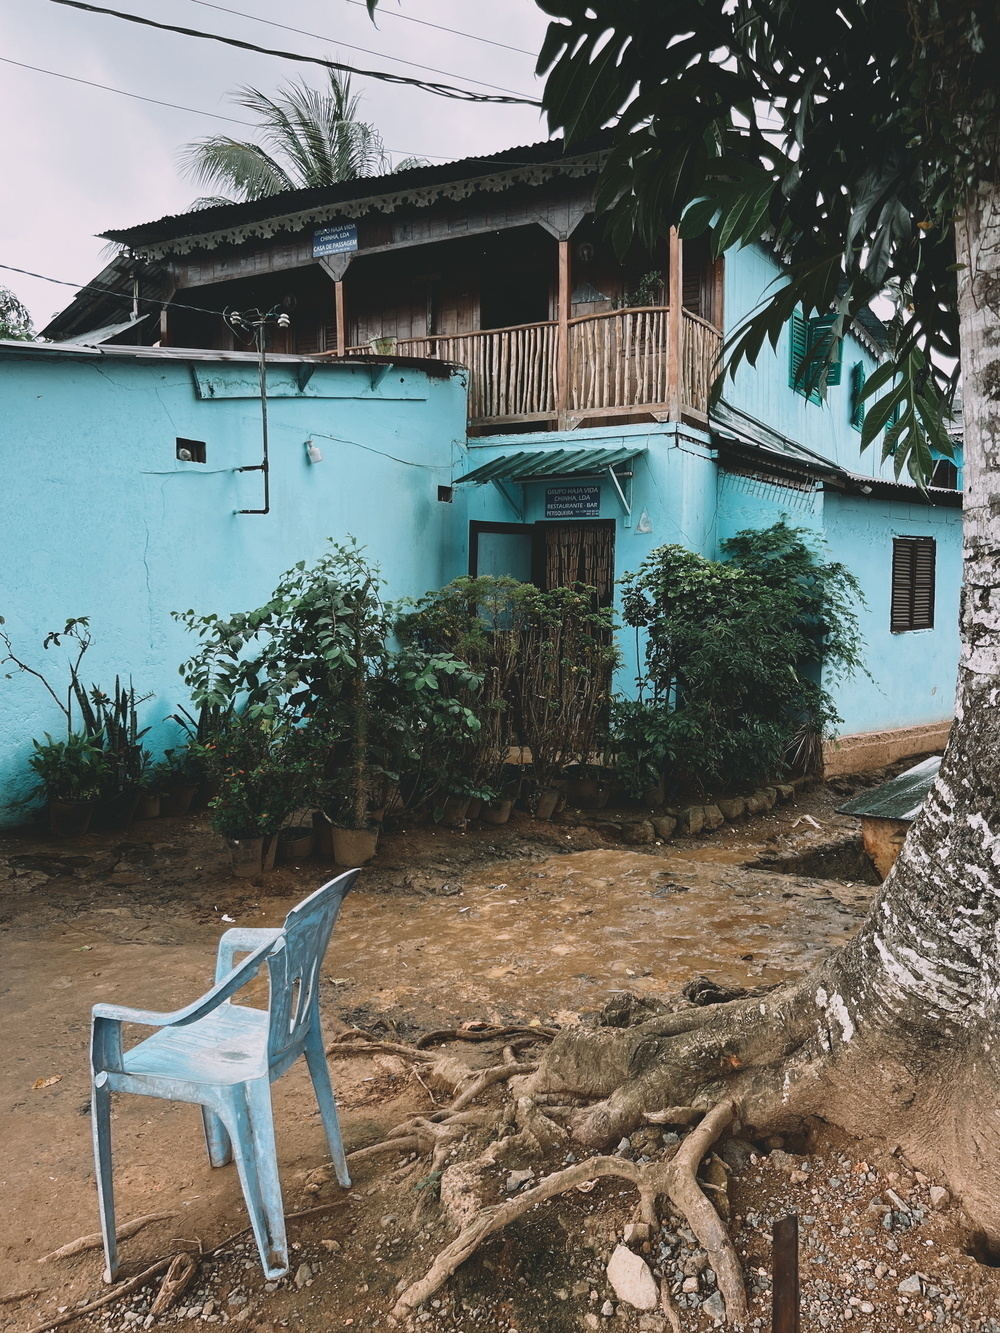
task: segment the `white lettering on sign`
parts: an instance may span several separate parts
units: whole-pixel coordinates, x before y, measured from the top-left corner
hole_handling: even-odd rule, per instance
[[[545,494],[545,519],[578,518],[595,518],[599,516],[600,508],[601,487],[597,485],[580,485],[574,486],[548,487]]]

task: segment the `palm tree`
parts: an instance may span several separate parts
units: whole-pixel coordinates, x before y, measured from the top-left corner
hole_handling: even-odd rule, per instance
[[[284,84],[273,98],[250,86],[242,86],[232,99],[258,117],[261,142],[237,140],[226,135],[213,135],[188,143],[180,152],[181,169],[200,183],[220,187],[231,193],[199,198],[192,205],[192,210],[263,198],[284,191],[323,185],[384,173],[393,169],[377,128],[358,119],[359,95],[351,93],[350,79],[330,70],[328,90],[319,91],[300,80]],[[421,164],[420,159],[407,158],[395,170]]]

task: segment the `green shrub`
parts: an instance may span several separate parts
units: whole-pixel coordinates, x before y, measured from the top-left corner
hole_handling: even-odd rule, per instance
[[[622,579],[624,622],[645,633],[644,666],[635,703],[619,701],[614,714],[619,767],[637,793],[662,773],[673,793],[692,794],[706,789],[745,788],[777,775],[787,768],[790,749],[807,737],[820,737],[839,719],[828,691],[820,684],[820,668],[848,674],[860,667],[858,626],[853,607],[863,600],[856,579],[840,564],[823,564],[802,538],[806,535],[783,521],[764,531],[744,531],[723,545],[728,561],[711,561],[676,545],[653,550],[637,572]]]

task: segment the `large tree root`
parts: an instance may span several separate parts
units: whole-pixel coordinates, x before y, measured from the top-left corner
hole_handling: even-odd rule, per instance
[[[729,1322],[739,1325],[745,1321],[747,1308],[742,1275],[735,1250],[715,1209],[699,1188],[696,1177],[701,1158],[734,1117],[734,1105],[725,1100],[707,1114],[671,1161],[639,1164],[617,1157],[594,1157],[547,1176],[539,1185],[506,1202],[481,1211],[437,1257],[426,1274],[403,1291],[392,1312],[395,1318],[404,1318],[425,1301],[489,1238],[542,1202],[600,1178],[612,1175],[629,1181],[638,1191],[642,1219],[652,1225],[658,1225],[655,1198],[666,1192],[677,1210],[685,1217],[705,1250],[715,1271]]]

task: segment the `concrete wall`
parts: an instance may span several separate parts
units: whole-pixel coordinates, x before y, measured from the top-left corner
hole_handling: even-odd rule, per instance
[[[877,732],[890,728],[911,728],[947,723],[953,716],[959,645],[959,598],[962,576],[961,515],[958,509],[845,496],[828,492],[824,498],[825,528],[830,558],[845,564],[860,581],[866,604],[858,610],[872,680],[858,674],[848,682],[827,683],[844,720],[842,734]],[[935,615],[933,629],[891,633],[890,628],[891,563],[893,537],[932,536],[936,542]]]
[[[723,395],[726,401],[797,443],[855,473],[893,479],[892,461],[882,464],[877,442],[862,454],[860,431],[851,426],[851,367],[860,361],[869,377],[877,364],[870,350],[851,333],[843,339],[841,384],[829,388],[824,402],[813,403],[789,386],[790,356],[788,325],[784,326],[774,352],[766,342],[754,367],[744,363],[733,381],[727,379]],[[725,321],[727,338],[766,297],[773,294],[775,279],[783,283],[782,268],[764,246],[753,246],[727,255],[725,269]]]
[[[229,614],[264,602],[284,569],[320,555],[328,540],[355,536],[382,569],[391,596],[418,596],[461,572],[466,527],[461,497],[454,505],[438,502],[437,486],[449,484],[465,430],[465,377],[432,378],[418,369],[394,367],[376,386],[368,368],[335,363],[316,367],[305,386],[298,385],[301,363],[276,361],[270,370],[271,514],[235,515],[234,511],[261,506],[262,474],[233,471],[261,459],[260,406],[253,360],[185,358],[182,353],[126,355],[14,350],[0,347],[0,449],[4,482],[0,492],[0,614],[20,655],[66,685],[59,650],[41,651],[42,637],[72,616],[89,616],[95,643],[85,662],[85,678],[109,689],[117,672],[157,696],[141,709],[154,749],[171,744],[177,730],[162,720],[188,698],[176,668],[196,647],[192,638],[169,614],[178,609]],[[60,732],[61,718],[39,682],[24,676],[0,677],[0,821],[15,821],[7,803],[26,789],[31,737]],[[206,464],[178,462],[174,455],[177,436],[206,442]],[[325,461],[310,465],[304,443],[312,438]]]

